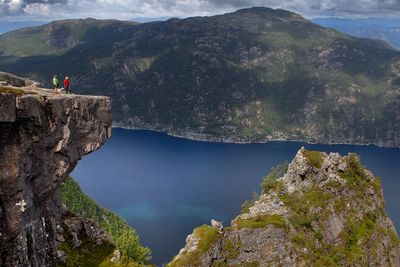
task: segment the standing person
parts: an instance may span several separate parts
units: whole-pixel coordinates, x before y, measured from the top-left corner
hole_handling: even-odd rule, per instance
[[[70,90],[69,89],[70,85],[69,81],[69,77],[67,75],[64,80],[64,88],[66,92],[66,94],[71,94]]]
[[[53,79],[54,93],[57,94],[58,94],[59,82],[57,76],[58,75],[54,75]]]

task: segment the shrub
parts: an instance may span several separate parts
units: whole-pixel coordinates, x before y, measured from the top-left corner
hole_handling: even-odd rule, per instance
[[[250,208],[250,207],[254,205],[255,201],[257,201],[259,197],[257,193],[255,192],[253,192],[253,199],[249,201],[250,200],[245,200],[242,204],[241,213],[248,213]]]
[[[69,211],[82,217],[88,219],[98,222],[103,229],[111,236],[114,241],[116,246],[128,260],[131,259],[140,263],[146,263],[150,261],[151,256],[151,251],[147,248],[141,245],[139,238],[134,230],[120,217],[110,211],[99,206],[90,198],[82,192],[78,184],[74,181],[72,177],[68,177],[62,185],[60,190],[62,202],[66,205]]]
[[[341,172],[341,177],[349,182],[349,185],[353,187],[357,187],[365,182],[367,177],[366,176],[364,168],[361,164],[359,158],[360,157],[356,154],[352,153],[347,156],[346,160],[347,166],[346,170],[342,173]]]
[[[324,214],[316,211],[316,208],[319,207],[324,209],[329,203],[333,196],[329,193],[325,193],[320,187],[315,187],[304,193],[297,192],[289,195],[281,195],[280,197],[287,207],[289,207],[292,211],[290,219],[294,226],[298,228],[305,227],[310,229],[312,228],[311,223],[321,217]]]
[[[262,189],[266,192],[267,192],[271,190],[277,191],[282,189],[282,184],[277,181],[277,179],[283,176],[287,171],[289,163],[285,160],[284,164],[278,165],[272,168],[268,175],[264,177],[264,178],[261,184]]]
[[[303,154],[307,159],[307,163],[312,166],[317,168],[321,168],[323,162],[323,158],[320,152],[316,151],[311,151],[305,150],[304,149]]]

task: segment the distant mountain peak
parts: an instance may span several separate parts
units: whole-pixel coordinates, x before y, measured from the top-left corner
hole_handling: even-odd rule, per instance
[[[296,13],[287,10],[281,9],[276,9],[265,7],[250,7],[252,8],[247,8],[236,10],[238,11],[232,12],[235,14],[248,13],[262,15],[272,15],[280,17],[291,18],[304,19],[302,16]]]

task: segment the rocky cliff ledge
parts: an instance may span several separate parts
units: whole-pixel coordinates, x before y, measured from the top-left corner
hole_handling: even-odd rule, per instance
[[[362,167],[357,156],[353,154],[343,157],[336,153],[329,154],[301,149],[290,164],[275,169],[263,181],[263,192],[259,198],[243,209],[242,214],[233,220],[231,226],[221,230],[205,225],[196,229],[186,240],[186,245],[168,266],[172,267],[179,266],[336,266],[400,266],[400,251],[399,240],[392,222],[385,212],[383,194],[379,179]]]
[[[68,213],[62,206],[59,197],[58,186],[73,169],[81,157],[99,148],[111,136],[111,100],[107,97],[55,94],[51,90],[39,88],[37,84],[6,73],[0,73],[0,262],[0,266],[56,266],[57,256],[61,261],[66,253],[58,249],[60,243],[65,242],[67,233],[77,247],[81,241],[77,238],[77,231],[98,244],[105,243],[111,244],[107,237],[95,224],[81,220]]]

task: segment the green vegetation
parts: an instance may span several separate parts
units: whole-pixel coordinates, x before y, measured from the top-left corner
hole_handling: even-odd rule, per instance
[[[243,244],[239,241],[233,241],[229,231],[236,231],[241,229],[264,228],[270,225],[284,230],[291,241],[292,253],[298,256],[297,260],[307,266],[316,266],[320,267],[333,266],[365,266],[371,263],[366,252],[374,253],[383,242],[389,238],[392,246],[397,246],[400,242],[396,234],[392,229],[379,227],[378,221],[385,213],[383,206],[376,205],[376,195],[379,202],[382,196],[376,193],[381,191],[380,181],[378,177],[370,178],[361,164],[356,154],[350,154],[345,159],[348,167],[340,173],[345,182],[340,179],[326,183],[315,184],[309,188],[289,193],[275,180],[286,172],[288,164],[280,165],[271,169],[270,173],[263,180],[262,185],[264,193],[277,194],[289,212],[283,216],[275,214],[271,215],[261,213],[254,217],[245,219],[239,218],[234,221],[234,226],[226,228],[222,241],[222,248],[218,260],[213,261],[212,267],[235,267],[239,265],[229,265],[230,260],[235,259],[240,255]],[[199,266],[201,257],[219,237],[215,237],[216,234],[202,234],[207,237],[197,252],[185,254],[181,259],[174,260],[172,267],[185,266]],[[308,164],[321,169],[323,157],[318,151],[306,151],[305,154],[309,160]],[[341,232],[334,233],[327,228],[338,220],[342,221]],[[242,212],[247,213],[249,209],[259,197],[255,192],[252,201],[244,202]],[[248,263],[247,265],[242,262],[240,266],[259,266],[258,262]],[[372,203],[375,205],[373,210],[366,211],[365,206],[371,207]],[[373,255],[376,259],[379,263],[379,255]],[[375,196],[371,196],[371,189],[375,192]],[[210,227],[203,226],[208,232]]]
[[[82,245],[78,248],[73,248],[72,243],[72,237],[68,235],[66,242],[62,243],[60,249],[64,251],[69,256],[67,256],[65,264],[61,263],[58,263],[58,266],[65,266],[69,267],[76,266],[80,266],[95,267],[99,266],[103,263],[107,263],[107,266],[112,266],[112,262],[109,259],[113,252],[115,247],[109,243],[107,244],[96,244],[94,240],[90,240],[87,238],[83,240]]]
[[[290,194],[281,194],[280,197],[286,206],[290,208],[289,221],[294,228],[290,235],[290,237],[296,251],[307,264],[314,264],[314,266],[342,266],[367,265],[367,256],[364,251],[366,246],[370,247],[376,246],[377,241],[372,238],[379,240],[377,234],[379,231],[376,226],[376,221],[379,215],[384,213],[383,207],[378,207],[373,211],[366,213],[363,218],[357,219],[359,215],[356,213],[362,208],[354,208],[351,206],[361,207],[371,201],[370,196],[366,197],[366,191],[372,189],[380,194],[381,190],[379,178],[368,179],[364,168],[361,164],[357,155],[353,154],[349,154],[346,158],[347,168],[339,175],[348,182],[346,183],[332,182],[326,184],[322,190],[319,186],[315,186],[302,192],[297,192]],[[347,217],[343,230],[339,235],[334,245],[326,241],[324,237],[326,223],[330,216],[335,216],[335,213]],[[339,192],[344,195],[334,195],[333,192]],[[321,162],[318,160],[311,160],[314,162]],[[389,235],[385,231],[382,235]],[[318,159],[318,155],[313,158]],[[348,207],[348,203],[353,204]],[[307,252],[303,252],[306,247]]]
[[[257,201],[259,197],[257,193],[255,192],[253,192],[253,199],[251,200],[246,200],[242,203],[241,212],[242,213],[247,213],[249,212],[249,208],[254,205],[255,201]]]
[[[398,238],[396,232],[391,229],[386,229],[387,233],[388,234],[390,239],[394,246],[399,246],[400,244],[400,239]]]
[[[364,168],[361,164],[359,158],[360,157],[353,153],[347,156],[347,161],[346,159],[347,166],[346,170],[341,174],[342,178],[346,179],[349,183],[351,185],[357,186],[365,181],[366,177],[365,173]]]
[[[0,93],[7,93],[16,94],[14,95],[19,96],[27,94],[27,92],[21,89],[13,87],[8,87],[0,86]]]
[[[340,173],[340,176],[347,181],[346,187],[352,189],[359,199],[363,199],[363,195],[368,188],[374,191],[376,195],[383,199],[380,178],[378,177],[368,177],[365,172],[365,170],[360,161],[360,156],[351,152],[346,158],[347,167],[344,172]],[[366,198],[367,201],[370,201],[370,198]]]
[[[354,252],[361,253],[361,252],[359,247],[370,237],[374,230],[376,221],[376,215],[373,213],[369,213],[360,221],[354,222],[352,218],[348,221],[345,230],[341,234],[341,238],[346,241],[345,246],[349,252]]]
[[[264,177],[261,184],[262,192],[268,192],[272,190],[273,191],[278,192],[282,190],[284,185],[280,182],[276,180],[283,176],[287,171],[289,163],[286,160],[284,163],[271,168],[271,169],[267,176]],[[253,199],[251,200],[247,200],[242,203],[241,213],[245,213],[249,212],[249,208],[254,205],[255,201],[260,197],[258,195],[255,191],[253,194]]]
[[[376,220],[376,215],[373,213],[369,213],[362,219],[357,221],[352,218],[349,219],[344,230],[340,235],[341,245],[335,246],[331,246],[328,244],[324,244],[323,250],[318,255],[317,266],[333,266],[344,265],[348,266],[363,265],[361,266],[367,265],[367,256],[361,246],[370,240],[375,230]]]
[[[202,225],[194,230],[194,236],[199,239],[198,245],[196,250],[185,254],[181,257],[172,261],[172,262],[167,265],[167,267],[175,267],[196,266],[200,266],[200,261],[199,263],[200,258],[221,235],[218,230],[210,226]]]
[[[146,265],[139,264],[129,260],[117,263],[112,262],[111,259],[113,254],[114,246],[110,244],[97,244],[92,240],[84,240],[82,244],[79,248],[73,248],[70,237],[67,241],[62,244],[60,248],[63,251],[68,255],[65,263],[58,263],[57,266],[60,267],[73,267],[77,266],[94,267],[143,267]]]
[[[341,172],[341,177],[347,180],[350,186],[354,188],[358,188],[361,185],[365,184],[367,178],[365,173],[364,168],[361,164],[359,158],[359,156],[353,153],[348,155],[347,160],[346,159],[347,166],[346,170],[342,173]]]
[[[305,150],[304,149],[303,154],[307,159],[308,164],[314,167],[320,169],[323,163],[323,158],[319,151],[313,151]]]
[[[303,194],[295,193],[294,196],[286,196],[282,199],[291,209],[290,221],[295,228],[295,232],[291,234],[291,240],[295,246],[295,248],[306,262],[315,262],[315,266],[329,266],[348,265],[352,266],[356,263],[366,263],[366,256],[362,250],[362,246],[371,239],[375,229],[377,214],[371,212],[366,214],[362,220],[357,220],[355,215],[348,214],[346,215],[349,219],[346,224],[343,231],[339,236],[340,245],[333,245],[325,241],[323,234],[320,229],[326,227],[324,223],[331,212],[326,209],[333,199],[331,194],[324,194],[318,189],[314,189]],[[303,253],[303,248],[307,248],[307,252]],[[345,210],[341,210],[342,214],[347,212]],[[321,206],[322,213],[318,211]]]
[[[227,259],[235,259],[239,254],[239,249],[242,245],[240,241],[236,244],[234,243],[229,239],[228,239],[224,241],[223,246],[223,253],[225,253]]]
[[[399,105],[398,99],[392,97],[397,89],[396,75],[400,53],[379,42],[354,38],[329,29],[324,29],[296,15],[286,16],[281,11],[253,8],[248,10],[217,16],[134,25],[129,22],[87,20],[67,20],[5,34],[0,37],[0,69],[36,79],[46,86],[50,86],[50,78],[56,73],[80,78],[73,80],[76,93],[109,95],[113,100],[113,117],[116,122],[136,127],[147,126],[157,126],[159,130],[170,130],[183,133],[187,132],[202,133],[218,137],[233,137],[240,141],[263,141],[267,138],[285,138],[307,140],[349,142],[349,136],[357,136],[360,143],[382,143],[398,146],[400,126],[392,124],[397,115],[395,107]],[[225,32],[231,37],[222,39],[221,32]],[[393,131],[396,135],[388,137],[388,130]],[[355,120],[346,120],[349,115]],[[245,55],[236,51],[246,51]],[[313,112],[305,107],[313,107]]]
[[[277,191],[281,190],[282,188],[282,184],[278,182],[277,183],[277,179],[283,176],[287,171],[289,163],[285,160],[284,164],[273,167],[267,176],[264,177],[262,183],[261,182],[261,187],[265,192],[269,192],[270,190]]]
[[[203,252],[207,251],[212,243],[219,237],[219,233],[217,229],[214,228],[207,225],[203,225],[203,226],[196,228],[194,232],[194,235],[200,239],[198,246],[198,250],[202,252]]]
[[[260,215],[254,218],[242,219],[240,218],[236,220],[236,224],[238,229],[247,228],[262,228],[267,226],[268,225],[272,225],[276,227],[286,229],[287,225],[284,219],[281,215],[277,215],[275,214],[273,215]]]
[[[69,211],[82,217],[88,219],[98,222],[101,227],[111,236],[114,241],[116,246],[122,253],[124,259],[127,263],[131,260],[140,263],[147,263],[150,259],[150,250],[140,244],[140,241],[135,231],[121,218],[110,211],[100,207],[90,198],[82,192],[78,184],[74,181],[72,177],[68,177],[65,182],[61,186],[61,195],[62,201],[67,207]]]
[[[322,217],[327,216],[327,212],[326,208],[329,204],[333,197],[332,193],[327,193],[317,186],[316,186],[305,192],[296,192],[292,194],[281,195],[280,197],[287,207],[291,208],[291,214],[290,221],[296,228],[300,228],[304,227],[312,230],[312,223]]]

